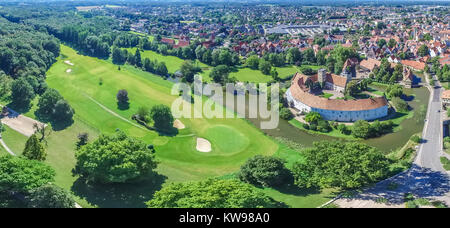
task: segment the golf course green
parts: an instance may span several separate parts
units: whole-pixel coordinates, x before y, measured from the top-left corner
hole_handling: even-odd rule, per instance
[[[170,105],[179,96],[171,94],[173,83],[157,76],[128,65],[122,66],[120,70],[109,60],[103,60],[81,55],[71,48],[62,44],[60,57],[47,73],[47,82],[49,87],[57,89],[75,110],[74,123],[64,130],[53,131],[47,138],[46,149],[48,155],[45,162],[54,168],[56,172],[55,183],[71,191],[76,197],[79,204],[84,207],[144,207],[143,202],[150,199],[154,191],[171,182],[182,182],[217,177],[227,178],[233,176],[247,159],[257,154],[277,156],[286,159],[289,164],[301,158],[301,154],[278,140],[269,137],[244,119],[236,118],[229,119],[215,118],[210,119],[200,118],[183,118],[179,120],[186,126],[175,136],[164,136],[146,129],[131,120],[131,116],[136,113],[139,107],[151,107],[158,104]],[[129,186],[102,186],[90,187],[81,182],[72,172],[76,162],[75,156],[77,137],[79,133],[89,133],[89,139],[93,140],[101,133],[109,134],[114,133],[116,129],[120,129],[130,135],[155,146],[156,156],[159,161],[157,170],[159,177],[151,181]],[[261,189],[276,199],[288,202],[293,207],[315,207],[327,201],[332,194],[330,190],[322,192],[309,193],[287,190]],[[27,138],[8,128],[3,135],[6,143],[20,154]],[[131,104],[127,110],[118,109],[116,94],[120,89],[127,89]],[[196,151],[197,138],[204,138],[210,142],[212,150],[208,153]],[[33,118],[38,99],[34,99],[31,110],[23,114]],[[5,150],[0,150],[0,154],[5,154]]]
[[[47,74],[47,82],[49,86],[58,90],[69,102],[75,110],[77,117],[88,125],[104,133],[113,133],[116,129],[120,129],[132,136],[141,139],[150,144],[154,144],[156,148],[156,155],[161,161],[159,168],[161,173],[170,179],[179,180],[202,179],[206,177],[223,175],[237,170],[246,159],[257,154],[271,155],[277,151],[279,145],[266,136],[253,126],[241,119],[206,119],[202,118],[194,119],[181,119],[187,128],[180,130],[178,135],[173,137],[161,136],[156,132],[141,128],[132,124],[131,117],[139,107],[151,107],[158,104],[164,104],[170,106],[177,97],[170,94],[173,83],[165,80],[160,77],[147,73],[130,66],[123,66],[120,70],[109,61],[79,55],[71,48],[62,45],[61,50],[63,58],[53,65]],[[122,89],[126,89],[129,93],[130,107],[126,110],[120,110],[117,105],[115,94]],[[205,138],[211,142],[213,150],[207,154],[196,151],[195,137]],[[74,65],[67,64],[68,61]]]

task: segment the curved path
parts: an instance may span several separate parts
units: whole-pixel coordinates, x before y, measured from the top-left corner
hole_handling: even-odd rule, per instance
[[[15,156],[17,155],[6,145],[6,144],[3,140],[0,132],[0,143],[10,155]]]
[[[144,127],[135,123],[121,116],[115,112],[111,110],[97,101],[91,97],[85,94],[82,94],[86,97],[95,103],[100,107],[109,113],[116,117],[121,119],[122,120],[131,124],[136,127],[140,128],[144,130],[149,130]]]
[[[366,207],[404,207],[404,194],[411,193],[418,198],[426,198],[432,200],[439,200],[444,202],[450,206],[450,176],[443,168],[439,157],[443,155],[442,144],[443,131],[442,127],[441,96],[442,90],[438,81],[436,88],[429,85],[428,75],[425,75],[427,83],[427,88],[431,91],[428,107],[426,120],[422,135],[423,141],[419,148],[417,155],[410,169],[386,180],[379,182],[376,185],[353,197],[348,199],[338,199],[334,202],[341,207],[353,207],[357,208]],[[385,204],[376,203],[376,200],[382,198],[388,202]],[[398,186],[392,190],[392,183]]]
[[[8,153],[13,156],[18,156],[7,146],[2,137],[1,132],[0,133],[0,142],[1,146],[3,146]],[[75,202],[75,208],[82,208],[79,204]],[[23,131],[17,131],[20,133],[24,134]],[[0,108],[3,108],[2,104],[1,106],[0,104]],[[38,122],[39,121],[33,120],[34,122]],[[11,111],[15,113],[14,111],[10,109],[10,111]],[[13,130],[15,130],[14,128]]]

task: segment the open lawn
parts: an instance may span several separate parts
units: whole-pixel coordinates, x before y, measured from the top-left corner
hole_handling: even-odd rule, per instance
[[[236,72],[234,72],[230,73],[230,77],[233,77],[242,82],[264,83],[266,83],[272,80],[272,77],[269,75],[264,75],[261,71],[248,68],[241,68]],[[288,66],[284,67],[278,67],[276,68],[279,76],[281,79],[285,79],[291,76],[297,72],[296,68],[292,66]]]
[[[232,78],[236,78],[237,81],[246,82],[262,83],[266,83],[272,80],[272,77],[269,75],[264,75],[261,71],[248,68],[242,68],[235,72],[230,73],[229,77]]]
[[[115,129],[119,128],[133,136],[155,145],[157,152],[157,156],[161,161],[160,172],[173,180],[200,179],[209,176],[221,175],[233,171],[249,157],[253,155],[263,153],[269,155],[277,151],[278,145],[258,131],[255,127],[240,119],[181,119],[187,128],[180,131],[180,134],[174,137],[160,136],[155,132],[141,129],[108,113],[87,97],[91,97],[108,108],[126,119],[130,119],[140,106],[150,107],[159,104],[165,104],[169,106],[178,97],[170,95],[172,83],[164,80],[159,77],[139,70],[130,66],[124,66],[120,71],[108,61],[78,55],[75,51],[62,45],[62,52],[74,64],[72,73],[68,74],[64,72],[68,67],[61,59],[49,70],[47,81],[50,87],[58,89],[74,108],[78,117],[92,127],[106,133],[112,133]],[[118,110],[115,95],[119,89],[126,89],[129,94],[131,104],[128,110]],[[212,143],[213,151],[207,154],[196,152],[195,147],[195,136],[206,138]],[[225,132],[235,135],[230,140],[240,139],[239,147],[230,147],[229,141],[223,140],[221,134]],[[98,85],[99,78],[103,78],[103,85]]]
[[[204,179],[208,177],[221,176],[237,171],[246,159],[257,154],[271,155],[283,149],[281,144],[266,136],[253,126],[242,119],[180,119],[187,126],[175,137],[161,136],[155,132],[141,129],[119,118],[108,112],[93,101],[89,97],[100,103],[120,116],[129,120],[140,106],[150,107],[156,104],[165,104],[170,106],[172,101],[178,97],[170,95],[172,83],[161,78],[130,66],[124,66],[120,71],[109,61],[78,55],[73,49],[61,45],[61,50],[66,58],[58,60],[47,73],[47,81],[50,87],[57,89],[69,102],[76,111],[74,124],[65,130],[53,132],[48,141],[48,157],[46,162],[57,170],[56,184],[71,190],[80,200],[82,206],[118,207],[137,206],[143,206],[144,199],[148,200],[152,193],[160,187],[162,183]],[[118,128],[150,144],[155,145],[157,158],[161,161],[157,170],[160,175],[157,187],[149,183],[131,187],[116,186],[113,190],[102,187],[90,188],[79,182],[77,178],[72,176],[71,170],[76,162],[74,157],[76,137],[80,132],[88,132],[92,141],[100,132],[107,133],[112,133]],[[115,95],[119,89],[128,89],[131,107],[127,110],[119,110],[116,103]],[[212,143],[212,153],[200,153],[195,150],[195,137],[205,138]],[[69,59],[75,66],[69,66],[63,62]],[[74,70],[70,73],[65,73],[68,67]],[[99,78],[103,78],[103,85],[99,84]]]
[[[2,137],[6,145],[17,155],[23,154],[22,153],[22,152],[25,146],[25,143],[28,138],[25,136],[17,132],[5,125],[4,124],[5,131],[2,132]]]
[[[242,119],[235,118],[231,119],[190,119],[182,118],[181,120],[186,127],[173,137],[159,135],[158,133],[138,127],[130,123],[131,117],[140,106],[151,107],[157,104],[165,104],[169,106],[178,97],[170,94],[173,83],[125,64],[120,71],[110,61],[79,55],[72,49],[66,46],[61,46],[62,57],[47,71],[47,82],[50,87],[58,90],[75,110],[74,123],[66,129],[52,132],[48,139],[47,151],[48,155],[46,162],[56,170],[56,184],[72,191],[77,198],[77,202],[84,207],[145,207],[144,202],[150,199],[153,193],[166,183],[205,179],[209,177],[222,176],[236,172],[247,159],[257,154],[283,156],[292,161],[302,158],[300,154],[285,145],[266,136],[254,126]],[[156,149],[156,156],[160,163],[157,170],[158,174],[139,184],[127,185],[89,186],[71,174],[76,162],[75,157],[77,134],[87,132],[91,141],[101,133],[112,133],[119,128],[132,136],[154,145]],[[270,195],[295,207],[315,207],[326,201],[330,195],[326,192],[309,195],[301,193],[291,194],[269,189],[263,189]],[[130,107],[126,110],[120,110],[117,105],[115,95],[119,89],[127,89],[130,99]],[[15,150],[22,149],[27,137],[5,133],[5,141]],[[195,150],[197,136],[211,141],[212,151],[204,154]],[[24,115],[34,117],[35,106]],[[69,66],[63,62],[68,59],[75,65]],[[69,68],[73,70],[69,73],[65,72]],[[99,84],[101,77],[104,83]]]

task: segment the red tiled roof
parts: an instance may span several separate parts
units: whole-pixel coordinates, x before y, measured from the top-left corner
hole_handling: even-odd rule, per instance
[[[425,63],[416,61],[408,60],[402,60],[401,63],[402,64],[406,66],[414,68],[416,70],[424,70],[425,68]]]
[[[450,57],[443,57],[445,58],[441,58],[439,61],[442,66],[445,65],[450,65]]]
[[[443,90],[442,97],[444,99],[450,99],[450,90],[445,90],[444,92]]]
[[[363,60],[360,62],[360,66],[361,66],[372,71],[375,67],[375,66],[379,67],[381,64],[381,62],[375,59],[369,58],[367,60]]]
[[[373,98],[352,100],[332,99],[323,98],[310,93],[305,90],[304,80],[308,78],[308,76],[298,73],[293,77],[292,83],[290,89],[291,95],[297,100],[310,107],[318,108],[327,110],[344,111],[353,111],[372,110],[378,108],[389,105],[385,97],[381,97]]]
[[[169,44],[175,44],[175,40],[168,38],[163,38],[162,37],[161,42]]]

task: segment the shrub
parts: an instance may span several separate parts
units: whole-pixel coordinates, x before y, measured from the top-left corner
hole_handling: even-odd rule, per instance
[[[422,138],[417,135],[413,135],[410,139],[412,141],[416,143],[420,143],[422,139],[420,139]]]
[[[317,130],[324,133],[327,133],[331,131],[331,128],[328,121],[324,120],[319,120],[317,126]]]
[[[344,124],[339,124],[337,128],[339,131],[340,132],[343,134],[347,135],[351,134],[351,130]]]
[[[287,108],[284,107],[280,109],[280,118],[281,118],[285,120],[289,120],[293,118],[293,115],[291,111]]]
[[[357,138],[367,138],[369,137],[371,132],[370,125],[367,121],[363,120],[358,120],[353,124],[352,131],[352,135]]]
[[[34,160],[43,161],[46,159],[46,155],[47,155],[43,146],[39,141],[36,135],[37,134],[33,134],[27,141],[24,149],[22,155],[23,153],[23,156],[31,160]]]
[[[87,144],[88,143],[89,135],[88,133],[80,133],[79,135],[78,133],[77,139],[78,137],[77,148],[78,148]]]
[[[397,111],[401,112],[405,112],[408,111],[408,107],[409,107],[407,102],[402,99],[398,97],[393,97],[395,98],[391,98],[393,99],[391,100],[393,104]]]
[[[320,120],[322,120],[322,116],[317,112],[310,112],[305,115],[305,121],[309,123],[316,123]]]

